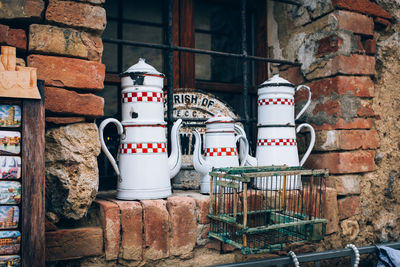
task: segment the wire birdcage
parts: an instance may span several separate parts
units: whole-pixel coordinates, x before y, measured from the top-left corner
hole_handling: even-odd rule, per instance
[[[231,245],[240,249],[243,254],[261,253],[284,249],[287,244],[308,241],[318,241],[324,237],[326,220],[322,218],[322,207],[328,174],[328,170],[306,170],[301,167],[273,166],[269,167],[249,167],[217,168],[210,172],[210,196],[209,217],[212,221],[208,236]]]

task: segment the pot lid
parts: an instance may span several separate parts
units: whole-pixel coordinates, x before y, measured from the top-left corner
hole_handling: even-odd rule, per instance
[[[209,119],[205,122],[206,124],[217,123],[233,123],[234,121],[231,117],[223,115],[224,114],[217,114]]]
[[[257,87],[259,88],[271,86],[284,86],[295,87],[294,85],[285,79],[279,76],[279,74],[276,74],[271,78],[264,82],[260,85]]]
[[[165,75],[158,71],[152,66],[146,63],[144,58],[139,58],[139,62],[133,65],[120,75],[123,76],[128,75],[133,73],[144,74],[150,74],[154,75],[165,76]]]

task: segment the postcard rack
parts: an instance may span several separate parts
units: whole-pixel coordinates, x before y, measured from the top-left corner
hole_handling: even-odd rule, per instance
[[[327,170],[306,170],[300,167],[271,166],[273,167],[250,167],[218,168],[209,173],[211,177],[209,215],[211,222],[209,237],[231,245],[241,250],[242,254],[250,254],[270,252],[276,250],[282,250],[289,244],[320,240],[324,237],[326,220],[322,218],[322,208],[326,186]]]

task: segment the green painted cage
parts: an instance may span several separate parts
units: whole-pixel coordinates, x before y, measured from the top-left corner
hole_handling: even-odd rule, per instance
[[[326,222],[322,215],[328,170],[307,170],[300,167],[272,166],[270,167],[250,167],[214,168],[210,174],[210,195],[209,216],[211,224],[208,236],[238,248],[244,254],[250,254],[270,252],[276,250],[283,250],[289,244],[304,242],[315,242],[324,238]]]

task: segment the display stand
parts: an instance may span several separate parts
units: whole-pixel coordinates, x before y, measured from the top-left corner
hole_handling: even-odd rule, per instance
[[[0,266],[45,266],[45,203],[44,192],[45,188],[44,167],[45,128],[44,99],[44,82],[36,82],[36,68],[15,67],[15,48],[2,46],[0,60],[0,99]]]

